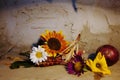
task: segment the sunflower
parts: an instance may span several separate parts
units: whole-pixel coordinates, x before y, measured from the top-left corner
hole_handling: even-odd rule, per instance
[[[75,56],[70,59],[70,60],[66,65],[66,69],[70,75],[71,74],[72,74],[80,76],[82,72],[83,73],[84,73],[84,69],[83,71],[84,65],[84,61],[81,56],[82,55],[75,54]]]
[[[111,74],[111,72],[108,68],[104,55],[101,54],[101,52],[99,52],[93,62],[91,59],[88,59],[86,62],[86,63],[90,68],[93,72],[98,73],[107,74]]]
[[[61,32],[52,31],[52,32],[47,30],[46,33],[41,35],[45,40],[46,42],[46,44],[42,46],[46,51],[49,55],[51,57],[52,56],[56,57],[57,53],[58,54],[66,48],[68,43],[66,43],[68,42],[64,40],[64,37]]]
[[[33,47],[32,49],[32,53],[30,53],[30,58],[32,62],[38,65],[39,65],[40,62],[47,60],[47,56],[48,56],[47,52],[45,52],[44,48],[43,48],[40,46],[39,45],[37,49],[37,47]]]

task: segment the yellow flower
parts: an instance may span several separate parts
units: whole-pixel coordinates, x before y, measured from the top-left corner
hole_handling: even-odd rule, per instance
[[[94,73],[95,72],[105,74],[111,74],[111,72],[108,68],[104,55],[101,54],[101,52],[99,52],[93,62],[91,59],[88,59],[86,62],[86,63],[91,69]]]
[[[58,54],[66,48],[68,43],[64,40],[64,37],[61,32],[52,31],[52,32],[47,30],[46,33],[41,35],[46,41],[46,44],[42,46],[46,51],[50,57],[53,56],[55,57],[57,54],[58,52]]]

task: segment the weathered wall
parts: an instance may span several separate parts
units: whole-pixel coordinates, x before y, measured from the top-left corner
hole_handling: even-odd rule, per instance
[[[39,37],[40,34],[49,29],[50,30],[58,30],[56,31],[62,30],[65,35],[67,40],[74,40],[78,33],[81,33],[81,36],[80,47],[88,52],[94,52],[100,45],[107,44],[111,44],[118,48],[120,52],[120,38],[119,40],[120,34],[120,1],[118,0],[77,0],[77,3],[76,3],[78,10],[77,12],[74,11],[71,0],[50,0],[53,2],[49,2],[46,0],[1,0],[0,3],[1,4],[0,9],[0,39],[1,37],[0,44],[0,51],[2,52],[7,46],[7,48],[11,45],[15,45],[21,47],[25,46],[24,50],[25,49],[33,44],[32,43],[36,42]]]

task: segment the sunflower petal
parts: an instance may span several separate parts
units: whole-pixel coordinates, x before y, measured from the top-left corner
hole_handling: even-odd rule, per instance
[[[47,30],[45,35],[44,33],[44,36],[46,39],[47,44],[45,45],[43,45],[43,47],[51,58],[52,56],[55,57],[56,57],[57,53],[61,53],[67,46],[68,44],[66,40],[64,40],[64,35],[63,37],[62,32],[50,31]],[[55,41],[56,39],[56,43]],[[53,44],[54,44],[54,45],[53,46]],[[58,45],[59,44],[61,45]]]

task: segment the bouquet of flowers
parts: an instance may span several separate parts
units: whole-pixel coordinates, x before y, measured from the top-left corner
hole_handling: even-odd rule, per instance
[[[77,37],[73,42],[69,42],[64,39],[64,34],[63,36],[62,32],[50,31],[47,30],[45,33],[41,34],[39,39],[37,43],[32,46],[32,50],[26,53],[20,53],[20,55],[26,56],[26,59],[23,61],[17,61],[11,64],[10,69],[19,68],[21,65],[25,67],[34,67],[32,66],[39,67],[43,67],[57,65],[64,65],[66,69],[66,71],[70,74],[78,75],[79,76],[85,72],[88,71],[93,71],[91,72],[95,73],[95,80],[100,80],[102,76],[111,74],[111,72],[108,67],[105,56],[100,52],[96,53],[96,55],[94,57],[86,59],[85,59],[81,56],[86,53],[85,52],[84,50],[79,50],[79,47],[80,33]],[[18,64],[19,62],[19,66]]]

